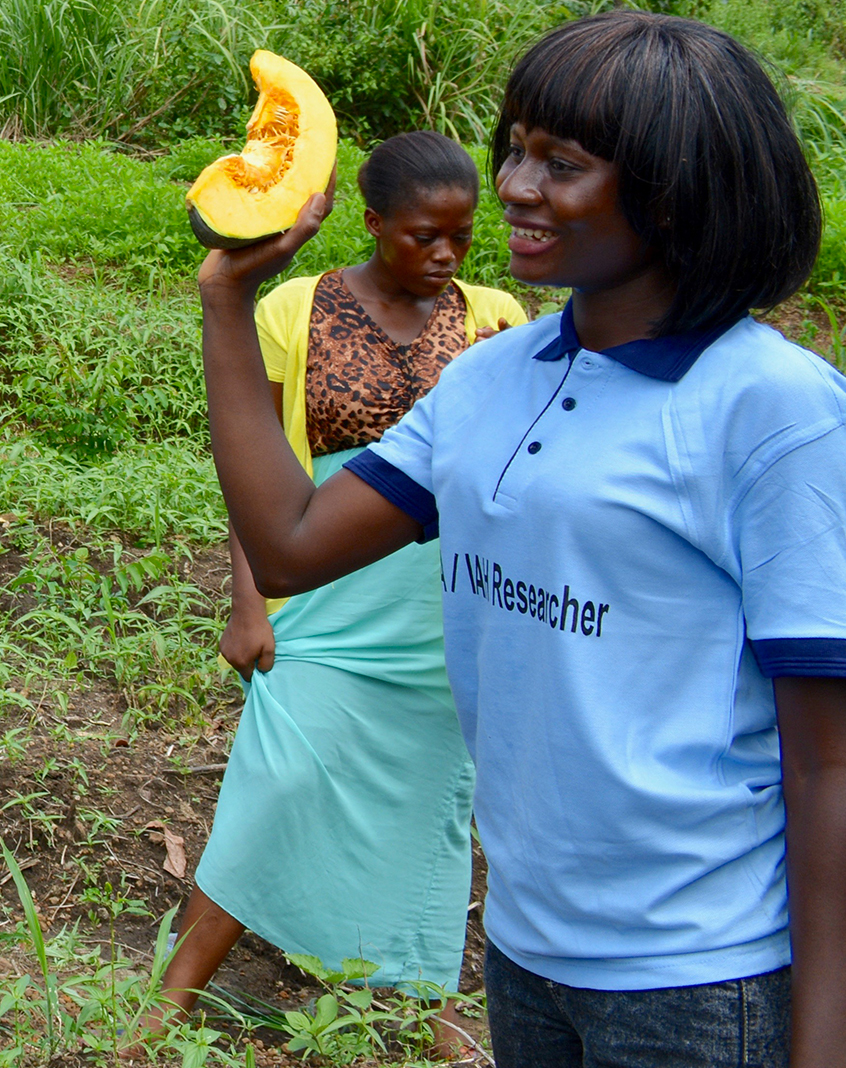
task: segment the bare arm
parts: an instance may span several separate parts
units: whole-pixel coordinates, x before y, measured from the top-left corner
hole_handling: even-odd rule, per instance
[[[292,230],[254,246],[228,252],[213,250],[207,257],[198,276],[203,308],[203,349],[213,455],[232,526],[249,562],[258,592],[268,596],[285,596],[317,587],[388,554],[420,536],[422,526],[349,471],[341,471],[317,489],[301,467],[282,432],[264,370],[252,313],[258,285],[286,268],[300,247],[318,230],[325,208],[325,198],[318,193],[306,204]]]
[[[272,668],[275,657],[275,636],[267,615],[265,598],[257,591],[248,562],[236,534],[230,525],[229,545],[232,574],[232,612],[220,640],[220,651],[225,660],[246,679],[250,679],[255,668],[261,671],[268,671]]]
[[[791,1068],[846,1068],[846,678],[781,678],[774,681],[782,750],[783,780],[787,819],[787,862],[791,937],[793,956],[793,988]]]

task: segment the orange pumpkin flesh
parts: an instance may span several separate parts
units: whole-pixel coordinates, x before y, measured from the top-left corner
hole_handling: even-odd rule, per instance
[[[234,248],[247,245],[290,227],[310,195],[325,190],[331,175],[337,148],[337,128],[332,108],[315,82],[300,68],[281,57],[260,49],[251,59],[251,71],[260,96],[247,126],[247,141],[242,153],[224,156],[205,168],[187,194],[186,202],[193,231],[202,244],[210,248]]]

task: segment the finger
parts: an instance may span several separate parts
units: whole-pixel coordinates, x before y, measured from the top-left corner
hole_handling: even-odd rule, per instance
[[[511,326],[511,325],[505,317],[501,317],[498,321],[498,326],[500,331],[508,330]]]
[[[201,288],[209,285],[209,292],[218,282],[229,288],[233,284],[251,290],[256,290],[260,284],[286,269],[304,244],[318,232],[324,214],[326,199],[323,193],[315,193],[302,207],[293,226],[288,230],[267,238],[243,248],[223,251],[215,250],[206,258],[198,278]]]
[[[235,654],[228,654],[221,648],[221,655],[227,663],[246,679],[249,679],[253,669],[253,661],[246,660],[242,657]]]
[[[300,248],[318,232],[326,210],[326,196],[321,192],[312,195],[299,211],[296,221],[291,228],[243,250],[244,253],[255,253],[261,265],[272,263],[276,273],[284,269]],[[277,260],[283,260],[283,266],[278,265]]]
[[[312,195],[301,208],[293,227],[284,236],[299,238],[305,234],[304,240],[307,240],[317,232],[323,219],[327,213],[327,194],[318,192]]]
[[[267,672],[271,670],[274,664],[275,658],[275,646],[271,647],[265,647],[256,662],[257,669],[262,672]]]
[[[328,183],[325,191],[326,203],[324,214],[324,218],[330,214],[334,206],[334,199],[336,190],[337,178],[337,161],[334,166]]]

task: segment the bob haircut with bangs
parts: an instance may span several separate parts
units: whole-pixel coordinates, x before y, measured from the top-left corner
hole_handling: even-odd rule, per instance
[[[521,58],[510,77],[491,142],[491,168],[495,176],[509,153],[511,124],[542,129],[559,138],[576,140],[588,153],[618,164],[620,208],[634,231],[658,251],[677,287],[672,306],[655,328],[654,337],[712,328],[754,309],[769,309],[796,291],[809,276],[819,248],[822,221],[818,190],[778,93],[755,56],[727,34],[694,20],[632,11],[615,11],[567,23],[544,37]]]

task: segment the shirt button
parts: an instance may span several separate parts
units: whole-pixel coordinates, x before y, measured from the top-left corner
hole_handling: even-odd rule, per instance
[[[577,403],[576,399],[572,397],[566,397],[562,402],[562,408],[566,411],[572,411],[576,407]]]
[[[541,450],[542,444],[538,441],[532,441],[528,446],[528,452],[531,454],[535,454]]]

